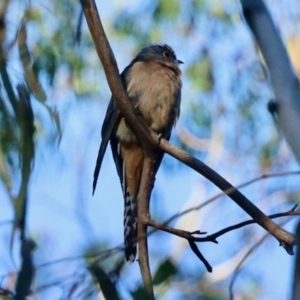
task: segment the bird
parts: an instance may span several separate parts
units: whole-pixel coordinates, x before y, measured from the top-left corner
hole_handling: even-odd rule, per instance
[[[180,114],[181,92],[182,83],[181,78],[181,71],[179,67],[183,62],[177,59],[174,50],[169,46],[165,44],[151,44],[141,50],[120,75],[124,86],[131,102],[136,107],[148,126],[157,134],[163,138],[169,140],[172,128],[175,126]],[[110,142],[113,157],[122,188],[124,200],[124,228],[125,260],[129,263],[134,262],[137,254],[137,210],[139,189],[143,167],[143,160],[144,156],[142,147],[120,111],[115,100],[111,97],[102,126],[101,133],[102,138],[94,171],[93,190],[94,195],[102,162],[108,143]],[[164,154],[162,151],[157,157],[155,168],[155,175],[159,167]]]

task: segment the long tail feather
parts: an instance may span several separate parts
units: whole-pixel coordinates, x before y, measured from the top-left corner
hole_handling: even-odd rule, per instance
[[[124,230],[125,252],[125,257],[126,261],[130,263],[134,262],[136,256],[137,250],[137,240],[136,242],[137,234],[137,200],[136,198],[132,198],[127,191],[125,196],[124,211]]]

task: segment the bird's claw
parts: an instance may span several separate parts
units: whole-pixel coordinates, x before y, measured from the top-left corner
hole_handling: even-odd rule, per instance
[[[134,107],[135,109],[135,113],[139,115],[142,115],[140,109],[139,110],[139,106],[137,103]]]
[[[159,133],[157,136],[157,145],[159,145],[162,138],[162,133]]]

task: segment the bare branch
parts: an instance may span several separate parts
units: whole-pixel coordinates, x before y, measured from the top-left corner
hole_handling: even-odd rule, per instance
[[[174,146],[167,141],[162,139],[160,143],[161,148],[167,153],[176,158],[199,173],[201,174],[212,182],[223,191],[246,212],[254,219],[256,223],[257,223],[264,228],[278,240],[280,244],[284,247],[288,254],[293,254],[293,247],[295,244],[295,237],[290,233],[277,225],[260,210],[237,189],[233,186],[216,172],[199,160],[193,157],[186,152]]]
[[[264,234],[262,238],[249,249],[243,258],[237,266],[236,269],[235,273],[234,273],[230,282],[229,288],[230,298],[228,299],[233,300],[234,300],[233,287],[234,284],[242,268],[242,266],[249,256],[269,237],[269,234],[267,233],[265,234]]]
[[[300,119],[300,87],[299,82],[291,65],[290,60],[278,32],[275,27],[267,8],[262,0],[241,0],[244,16],[258,44],[268,68],[273,89],[278,107],[276,111],[278,118],[278,124],[298,161],[300,164],[300,141],[299,137]]]
[[[232,230],[240,228],[247,225],[255,223],[255,221],[251,220],[245,221],[229,227],[223,229],[211,235],[201,238],[193,236],[196,234],[206,234],[199,231],[190,232],[176,229],[157,223],[149,218],[146,222],[149,226],[153,226],[155,228],[178,236],[184,238],[193,243],[196,242],[213,242],[217,243],[216,238]],[[67,257],[47,262],[40,265],[36,267],[36,272],[40,269],[54,264],[81,259],[88,257],[99,257],[99,261],[104,259],[110,256],[115,253],[122,251],[124,247],[118,246],[113,248],[103,251],[87,255],[85,254],[80,255],[71,257]],[[296,205],[290,211],[269,215],[269,218],[275,218],[287,216],[300,215],[300,210],[295,211]],[[6,277],[17,273],[15,272],[11,272],[0,276],[2,280]],[[209,271],[209,264],[206,260],[202,254],[203,259],[201,260]],[[194,253],[196,252],[192,249]]]
[[[159,137],[151,131],[140,114],[136,112],[129,99],[119,75],[119,72],[115,58],[108,41],[99,16],[96,5],[94,0],[81,0],[82,6],[91,34],[93,38],[96,50],[103,66],[108,83],[114,99],[117,103],[118,107],[126,119],[126,121],[140,142],[143,148],[146,147],[149,149],[159,145]]]
[[[238,265],[236,266],[235,271],[230,282],[229,289],[229,298],[230,300],[234,300],[233,287],[236,280],[242,269],[243,265],[245,262],[253,252],[255,252],[258,248],[269,236],[268,234],[264,234],[247,252],[242,259]],[[281,222],[280,225],[282,226],[286,224],[289,220],[283,222]],[[289,212],[292,212],[296,207],[295,205],[294,208]],[[276,214],[279,215],[281,214]]]
[[[190,232],[173,228],[163,224],[160,224],[150,219],[149,218],[148,224],[155,228],[178,236],[184,238],[188,241],[190,246],[192,250],[203,263],[209,272],[213,272],[211,267],[205,258],[199,250],[195,242],[208,242],[218,243],[217,238],[226,233],[257,222],[254,220],[250,220],[239,223],[225,228],[213,234],[203,237],[195,237],[194,234],[205,234],[199,231]],[[271,219],[280,217],[289,216],[300,215],[300,210],[295,211],[297,204],[293,208],[286,212],[269,215]]]
[[[205,266],[207,270],[207,271],[211,273],[212,272],[212,268],[208,262],[200,251],[197,246],[194,241],[189,240],[188,242],[189,242],[190,247],[192,250],[196,255],[203,263]]]
[[[204,202],[196,206],[187,209],[175,214],[165,221],[165,222],[162,223],[166,225],[168,224],[174,220],[193,211],[197,211],[221,197],[224,196],[224,193],[228,195],[229,194],[231,189],[226,190],[226,191],[219,193],[212,197],[208,199]],[[247,186],[259,181],[263,179],[273,178],[274,177],[278,177],[294,175],[300,175],[300,171],[287,171],[283,172],[279,172],[266,174],[263,174],[259,176],[240,184],[235,188],[240,189]]]
[[[294,275],[293,282],[292,295],[291,299],[294,300],[295,300],[299,299],[300,291],[300,248],[299,246],[297,247],[296,258],[294,264]],[[300,240],[300,221],[297,226],[296,232],[296,236],[298,243]]]
[[[156,159],[155,155],[148,154],[144,159],[144,162],[141,180],[138,196],[139,201],[138,206],[138,235],[139,257],[139,263],[143,279],[144,285],[146,289],[149,299],[154,299],[153,287],[149,263],[149,259],[147,237],[147,226],[148,228],[147,220],[150,218],[149,213],[149,203],[154,183],[155,173],[154,168]]]
[[[203,237],[196,237],[193,235],[198,234],[204,234],[198,231],[192,232],[176,229],[166,225],[158,223],[150,219],[147,221],[149,225],[155,228],[175,235],[195,242],[211,242],[218,243],[216,239],[222,235],[230,231],[235,230],[248,225],[257,223],[257,221],[255,220],[249,220],[230,226],[223,229],[213,234]],[[285,212],[274,214],[269,215],[268,218],[272,219],[280,217],[289,216],[295,216],[300,215],[300,210],[295,211],[295,210],[297,206],[296,204],[293,208]]]
[[[67,262],[68,261],[72,261],[85,258],[86,257],[93,258],[98,257],[102,260],[114,254],[124,250],[123,244],[100,252],[93,253],[88,255],[84,254],[79,255],[70,257],[66,257],[44,263],[36,267],[37,270],[54,264]],[[260,180],[269,178],[276,177],[292,175],[299,175],[300,171],[288,171],[284,172],[280,172],[267,174],[263,174],[239,185],[238,184],[238,188],[242,188]],[[166,225],[172,221],[176,218],[180,216],[188,213],[194,210],[197,210],[210,203],[214,200],[224,195],[224,193],[220,193],[209,199],[204,203],[190,209],[188,209],[180,213],[173,216],[163,223],[161,225]],[[274,218],[278,217],[289,216],[294,209],[293,207],[292,209],[288,211],[288,215],[287,212],[271,215],[269,215],[270,218]],[[160,224],[152,220],[147,220],[148,223],[156,229],[166,231],[158,227]],[[14,222],[11,220],[8,220],[0,222],[0,226],[7,224]],[[2,278],[10,275],[11,273],[0,276]],[[182,236],[175,233],[176,228],[174,232],[169,232],[176,235]],[[166,226],[170,231],[174,228]],[[200,234],[198,231],[190,234]],[[293,215],[297,213],[297,211],[292,214]],[[183,233],[186,231],[182,231]],[[203,234],[207,233],[202,233]]]
[[[221,230],[211,235],[205,237],[205,239],[210,239],[214,240],[220,236],[226,233],[243,227],[248,225],[256,223],[255,220],[248,220],[228,227]],[[287,216],[299,216],[300,214],[300,210],[295,211],[295,210],[297,206],[296,204],[292,209],[286,212],[269,215],[269,218],[272,219]]]

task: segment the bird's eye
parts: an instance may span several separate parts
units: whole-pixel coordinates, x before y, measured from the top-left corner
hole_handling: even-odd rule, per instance
[[[164,57],[169,58],[170,58],[170,53],[168,51],[164,51],[163,54]]]

